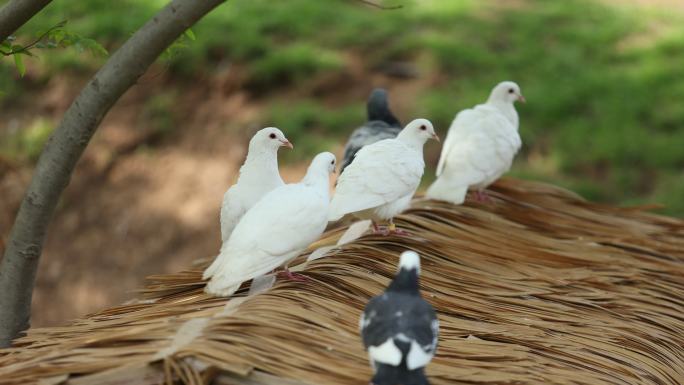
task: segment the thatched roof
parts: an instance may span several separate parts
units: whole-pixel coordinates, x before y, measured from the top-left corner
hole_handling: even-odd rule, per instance
[[[371,374],[357,331],[359,313],[370,297],[382,291],[395,272],[399,252],[408,248],[418,251],[423,258],[422,293],[437,308],[441,324],[439,352],[427,371],[433,384],[684,384],[684,221],[650,214],[636,209],[621,209],[587,202],[566,191],[538,183],[504,180],[493,187],[495,203],[458,206],[416,199],[414,208],[401,217],[397,224],[416,235],[409,237],[365,236],[302,268],[310,282],[279,281],[269,291],[249,297],[212,298],[202,293],[201,267],[176,274],[153,277],[141,300],[84,317],[68,326],[34,329],[0,356],[0,383],[128,384],[162,383],[165,379],[195,384],[212,380],[221,384],[366,384]],[[342,231],[332,231],[317,246],[334,242]]]

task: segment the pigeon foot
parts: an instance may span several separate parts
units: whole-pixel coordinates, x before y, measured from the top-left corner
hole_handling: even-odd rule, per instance
[[[385,236],[389,234],[389,232],[387,228],[383,226],[379,226],[374,220],[372,223],[373,234],[376,235],[383,235]]]
[[[307,282],[311,280],[306,276],[302,274],[291,272],[286,266],[283,271],[282,271],[277,275],[284,275],[286,279],[287,279],[298,282]]]
[[[404,230],[398,229],[394,223],[392,222],[390,222],[389,227],[389,234],[391,234],[401,236],[408,236],[411,234],[410,233]]]
[[[493,203],[493,199],[487,194],[486,190],[479,191],[481,190],[477,190],[475,193],[475,200],[479,202],[486,203]]]

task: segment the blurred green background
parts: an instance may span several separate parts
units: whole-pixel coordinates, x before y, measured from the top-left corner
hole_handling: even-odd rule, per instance
[[[684,3],[680,0],[523,0],[501,1],[461,0],[385,0],[384,5],[403,5],[399,10],[380,10],[353,0],[229,0],[192,28],[193,35],[180,39],[110,112],[83,157],[57,211],[47,240],[34,303],[34,326],[55,323],[129,297],[126,291],[139,286],[144,275],[182,269],[195,259],[213,255],[219,247],[218,212],[222,194],[231,183],[244,156],[245,143],[254,130],[269,125],[280,126],[296,147],[280,155],[285,180],[296,180],[315,151],[332,150],[339,154],[349,133],[365,121],[365,99],[374,85],[389,88],[392,108],[404,123],[416,117],[431,118],[442,138],[457,111],[484,101],[493,85],[504,79],[518,81],[528,102],[518,106],[524,145],[509,175],[551,182],[571,189],[592,200],[624,205],[662,204],[661,213],[684,217]],[[107,58],[90,52],[88,43],[65,48],[36,50],[37,58],[25,58],[27,73],[20,77],[11,58],[0,58],[0,250],[43,144],[78,91]],[[17,33],[17,41],[25,43],[65,19],[67,31],[96,41],[112,53],[166,1],[56,0]],[[426,184],[432,178],[440,147],[431,143],[427,149]]]
[[[416,76],[423,80],[398,114],[406,121],[415,116],[429,117],[443,132],[457,111],[482,101],[494,83],[506,79],[517,80],[529,102],[519,108],[524,146],[511,175],[550,181],[573,189],[589,199],[623,204],[662,203],[666,214],[684,215],[684,14],[674,1],[651,8],[624,2],[526,0],[510,2],[441,0],[384,2],[388,5],[403,4],[400,10],[382,11],[351,1],[291,0],[287,1],[239,0],[227,2],[193,28],[197,40],[183,39],[165,58],[168,73],[183,87],[192,87],[193,80],[205,79],[227,62],[245,65],[242,86],[255,97],[289,87],[299,88],[347,71],[350,66],[363,66],[371,73],[394,72],[397,79]],[[303,93],[294,98],[268,100],[264,119],[279,125],[300,145],[293,160],[302,159],[341,140],[364,119],[363,98],[350,99],[346,88],[364,85],[337,81],[337,90]],[[22,29],[18,36],[32,36],[65,19],[69,30],[94,39],[112,51],[166,2],[157,0],[133,1],[84,0],[77,2],[57,1]],[[81,53],[76,48],[36,52],[40,57],[28,78],[19,79],[10,59],[0,62],[0,80],[4,115],[12,114],[12,107],[30,102],[31,91],[48,83],[49,78],[95,71],[104,59]],[[51,124],[42,119],[3,137],[2,156],[34,160]],[[324,98],[345,99],[331,108]],[[164,122],[173,131],[174,121]]]

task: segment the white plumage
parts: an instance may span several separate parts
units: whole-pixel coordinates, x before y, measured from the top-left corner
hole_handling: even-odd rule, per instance
[[[327,224],[329,201],[329,175],[335,170],[335,156],[328,152],[317,154],[309,167],[306,175],[300,183],[283,185],[268,193],[247,212],[238,223],[227,242],[223,244],[220,253],[212,264],[204,271],[203,279],[210,279],[205,289],[206,293],[222,296],[228,296],[234,293],[244,281],[266,274],[295,257],[322,234]]]
[[[519,121],[514,105],[515,100],[524,101],[518,85],[514,82],[506,81],[498,84],[492,91],[486,103],[459,112],[452,123],[444,143],[436,172],[437,180],[431,185],[426,194],[428,198],[447,201],[457,204],[463,203],[468,190],[474,190],[479,193],[510,169],[514,157],[522,145],[518,131]]]
[[[222,242],[227,240],[240,219],[257,201],[267,193],[280,186],[285,185],[278,171],[277,152],[279,147],[284,146],[292,148],[292,145],[278,128],[268,127],[257,132],[250,141],[245,163],[241,166],[237,182],[227,190],[223,197],[220,214]]]
[[[353,162],[347,167],[338,180],[336,191],[331,203],[329,220],[334,221],[350,213],[362,219],[389,220],[391,225],[392,218],[407,208],[414,193],[418,187],[424,170],[423,147],[426,141],[431,138],[438,139],[430,122],[425,119],[416,119],[407,125],[396,138],[382,140],[363,147],[357,152]]]

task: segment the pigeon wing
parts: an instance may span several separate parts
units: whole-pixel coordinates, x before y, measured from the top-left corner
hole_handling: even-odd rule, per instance
[[[431,305],[426,301],[421,298],[417,298],[408,311],[408,317],[406,317],[407,324],[404,329],[408,330],[404,333],[411,339],[417,343],[423,353],[431,358],[436,350],[438,341],[438,337],[439,325],[436,313]],[[422,363],[418,354],[417,361],[413,361],[413,367],[421,367],[426,365],[429,361]]]
[[[307,246],[320,235],[320,229],[326,225],[325,215],[327,206],[327,198],[310,187],[302,184],[290,184],[278,188],[267,194],[245,215],[235,231],[237,238],[236,242],[250,248],[253,243],[257,249],[271,255],[278,256]]]
[[[330,207],[330,220],[336,220],[346,214],[376,207],[394,201],[414,192],[418,186],[424,170],[424,162],[421,154],[395,139],[386,139],[364,147],[358,151],[354,160],[340,177],[337,184],[337,188]]]
[[[363,342],[365,347],[378,346],[394,335],[395,329],[391,323],[392,319],[386,316],[391,313],[391,306],[388,298],[388,294],[384,294],[371,299],[365,309],[360,322],[360,328]]]
[[[357,152],[363,147],[385,139],[393,138],[397,136],[401,129],[401,128],[392,126],[382,121],[371,121],[355,130],[350,137],[345,147],[343,160],[340,173],[352,162]]]
[[[326,211],[327,198],[316,193],[312,188],[299,184],[292,184],[280,187],[267,194],[245,214],[236,227],[230,240],[222,249],[214,264],[220,264],[221,269],[210,267],[211,272],[219,271],[226,281],[225,286],[239,283],[263,274],[277,267],[304,249],[320,235],[327,224]]]
[[[401,349],[397,344],[407,343],[409,347],[406,356],[407,367],[411,370],[427,365],[434,355],[437,347],[438,335],[438,321],[434,310],[431,305],[420,297],[408,296],[385,293],[383,295],[373,298],[366,307],[360,322],[361,333],[364,345],[368,351],[370,358],[374,361],[397,366],[402,360],[403,355]]]
[[[449,173],[443,177],[449,178],[449,184],[453,186],[469,186],[484,182],[497,177],[507,170],[510,166],[513,156],[519,147],[516,143],[517,132],[513,126],[502,114],[490,107],[479,106],[475,109],[462,111],[456,118],[450,128],[446,145],[440,158],[440,175],[448,167]]]
[[[395,366],[399,365],[403,358],[403,354],[393,341],[393,337],[397,334],[397,322],[394,316],[396,304],[392,299],[390,294],[386,293],[374,298],[368,303],[360,321],[362,340],[372,362],[377,362]]]
[[[221,234],[222,242],[226,242],[240,219],[246,212],[245,207],[240,197],[239,191],[236,185],[234,185],[224,194],[220,213]]]

